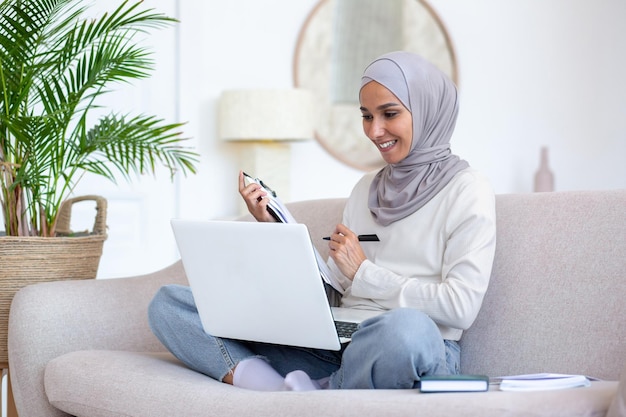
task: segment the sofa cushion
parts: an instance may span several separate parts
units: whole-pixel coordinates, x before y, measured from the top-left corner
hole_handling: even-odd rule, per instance
[[[622,417],[626,416],[626,364],[622,371],[621,376],[616,394],[612,402],[608,412],[607,417]]]
[[[188,369],[169,354],[162,354],[95,350],[68,353],[49,362],[45,370],[44,380],[46,395],[53,406],[77,417],[112,417],[126,416],[143,417],[183,415],[187,417],[228,416],[309,416],[313,417],[338,415],[347,416],[383,415],[388,416],[422,415],[433,417],[455,415],[488,417],[495,416],[573,417],[605,414],[617,388],[617,382],[594,382],[591,387],[568,390],[522,393],[497,391],[495,387],[490,392],[455,394],[422,394],[415,390],[345,390],[305,392],[261,392],[244,390],[220,383]]]
[[[477,319],[461,339],[461,370],[469,374],[486,374],[491,376],[547,372],[586,375],[607,380],[618,380],[626,353],[626,307],[623,288],[626,251],[626,191],[598,192],[574,192],[497,195],[497,245],[490,285]]]

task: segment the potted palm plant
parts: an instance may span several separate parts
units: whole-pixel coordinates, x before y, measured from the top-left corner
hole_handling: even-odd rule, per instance
[[[194,173],[197,154],[184,145],[179,123],[166,123],[155,116],[123,114],[103,109],[99,99],[117,83],[127,83],[148,77],[153,67],[150,51],[135,39],[153,29],[173,24],[176,20],[150,9],[144,9],[140,0],[126,1],[99,17],[84,17],[88,8],[83,0],[0,0],[0,200],[6,235],[0,238],[0,312],[7,313],[13,294],[22,286],[43,279],[75,279],[94,278],[106,233],[102,221],[102,199],[98,199],[98,212],[92,236],[66,237],[68,226],[62,225],[66,203],[80,197],[70,197],[76,185],[85,173],[93,173],[114,180],[119,175],[128,179],[132,174],[155,173],[157,166],[165,166],[173,173]],[[6,314],[0,314],[0,365],[6,364]],[[83,262],[90,262],[91,266],[83,267]]]
[[[127,1],[98,18],[85,18],[86,7],[83,0],[3,0],[0,6],[0,195],[6,235],[51,237],[55,235],[60,206],[70,194],[84,173],[89,172],[114,180],[118,173],[127,178],[134,173],[154,172],[157,165],[164,165],[172,171],[195,172],[196,153],[183,146],[179,123],[166,124],[155,116],[120,114],[115,112],[103,113],[98,101],[115,83],[128,82],[148,77],[154,65],[149,51],[134,39],[148,30],[172,24],[175,20],[150,9],[141,9],[142,1],[131,3]]]

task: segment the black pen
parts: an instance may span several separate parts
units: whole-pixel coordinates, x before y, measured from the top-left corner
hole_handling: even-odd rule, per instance
[[[362,242],[375,242],[380,241],[380,240],[376,234],[366,234],[362,235],[358,235],[358,240]],[[325,237],[322,238],[325,240],[330,240],[329,236]]]

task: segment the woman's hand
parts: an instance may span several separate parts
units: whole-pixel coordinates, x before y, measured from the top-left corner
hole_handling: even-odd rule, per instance
[[[358,240],[358,236],[355,234],[343,224],[339,224],[330,238],[329,246],[330,250],[330,256],[344,275],[352,281],[356,273],[363,261],[367,259]]]
[[[259,184],[253,183],[246,185],[244,178],[243,171],[239,171],[239,192],[245,202],[249,212],[258,222],[274,222],[276,221],[272,215],[268,212],[267,207],[269,200],[266,198],[267,194]]]

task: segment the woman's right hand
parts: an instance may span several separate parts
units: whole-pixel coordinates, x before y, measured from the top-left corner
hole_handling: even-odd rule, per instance
[[[330,237],[329,248],[330,249],[329,256],[333,259],[343,275],[352,281],[361,265],[367,259],[356,234],[343,224],[338,224],[334,232]]]
[[[243,171],[239,171],[239,192],[245,202],[249,212],[258,222],[274,222],[276,221],[272,215],[268,212],[267,207],[269,200],[267,194],[259,184],[253,183],[246,185],[245,183]]]

